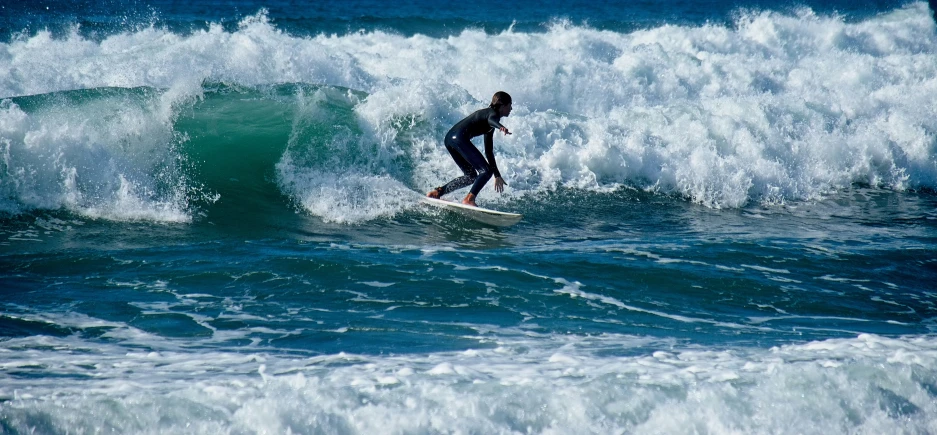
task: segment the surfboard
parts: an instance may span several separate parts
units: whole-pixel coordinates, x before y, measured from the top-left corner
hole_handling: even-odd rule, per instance
[[[515,224],[521,220],[523,215],[514,213],[504,212],[484,208],[465,205],[459,202],[450,201],[426,197],[422,197],[423,203],[458,213],[476,221],[495,226],[507,227]]]

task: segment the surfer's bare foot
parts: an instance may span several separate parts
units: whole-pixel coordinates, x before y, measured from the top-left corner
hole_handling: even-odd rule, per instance
[[[428,192],[426,196],[430,198],[436,199],[440,199],[442,190],[443,189],[438,187]]]
[[[466,195],[466,197],[462,200],[462,204],[473,206],[473,207],[477,207],[477,205],[475,202],[475,195],[470,193]]]

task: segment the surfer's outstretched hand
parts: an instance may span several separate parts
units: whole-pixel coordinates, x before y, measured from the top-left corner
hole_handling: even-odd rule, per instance
[[[510,135],[513,134],[505,127],[503,126],[498,129],[506,135]]]
[[[495,182],[494,187],[497,193],[503,193],[504,189],[504,185],[506,184],[501,177],[495,177]]]

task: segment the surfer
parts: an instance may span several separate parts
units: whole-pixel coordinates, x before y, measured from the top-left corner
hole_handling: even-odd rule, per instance
[[[499,122],[501,118],[509,115],[512,110],[512,97],[505,92],[499,91],[494,94],[488,108],[478,110],[454,125],[446,134],[444,142],[446,148],[464,175],[454,179],[445,185],[436,188],[427,193],[428,197],[438,199],[444,195],[471,184],[471,190],[461,202],[466,205],[477,206],[474,199],[494,174],[495,180],[495,190],[502,194],[505,184],[497,167],[493,150],[493,136],[496,129],[507,135],[513,134]],[[485,158],[470,140],[470,139],[484,134]]]

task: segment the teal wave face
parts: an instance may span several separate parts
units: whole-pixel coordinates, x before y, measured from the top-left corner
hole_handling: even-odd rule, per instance
[[[205,206],[206,218],[212,222],[239,219],[265,220],[269,214],[291,214],[303,209],[303,201],[313,197],[319,200],[329,195],[328,189],[354,188],[354,183],[341,180],[347,176],[384,177],[392,183],[401,184],[397,179],[409,177],[409,156],[399,148],[407,145],[393,140],[381,146],[380,139],[363,131],[355,107],[365,98],[365,94],[347,89],[299,84],[251,88],[210,86],[204,98],[182,111],[174,127],[184,139],[181,149],[190,163],[190,173],[196,184],[215,194],[218,199]],[[361,192],[343,192],[333,201],[362,196]]]
[[[189,173],[195,183],[213,195],[213,200],[204,205],[202,213],[208,220],[243,219],[257,213],[284,212],[289,201],[277,188],[275,166],[285,151],[291,134],[291,127],[298,115],[296,97],[289,92],[295,89],[271,88],[264,91],[218,87],[206,93],[203,99],[182,110],[174,127],[184,139],[179,147],[189,161]]]

